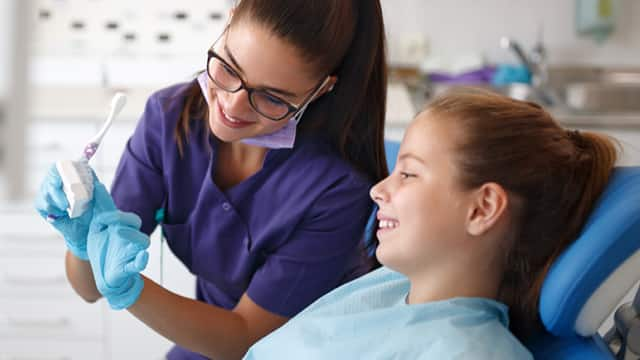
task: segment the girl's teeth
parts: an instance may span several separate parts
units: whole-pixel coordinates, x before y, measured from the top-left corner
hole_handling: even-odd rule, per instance
[[[379,227],[382,228],[391,228],[391,229],[395,228],[399,225],[397,221],[393,220],[380,220],[379,223]]]

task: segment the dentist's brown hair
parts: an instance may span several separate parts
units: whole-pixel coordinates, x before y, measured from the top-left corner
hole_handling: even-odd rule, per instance
[[[454,121],[463,135],[457,142],[456,161],[461,185],[470,190],[488,182],[494,182],[502,186],[512,200],[513,219],[511,237],[505,242],[504,274],[497,299],[509,306],[511,329],[522,340],[539,326],[538,305],[542,283],[552,263],[569,244],[575,240],[608,180],[617,158],[617,144],[606,136],[594,133],[565,130],[545,110],[535,103],[519,101],[481,89],[464,88],[452,91],[430,103],[426,111],[444,121]]]
[[[321,134],[336,147],[343,157],[375,183],[388,175],[384,147],[384,123],[386,104],[387,76],[385,33],[380,0],[241,0],[236,2],[230,26],[241,26],[243,21],[254,22],[297,49],[301,57],[316,70],[319,76],[335,75],[337,79],[334,89],[311,103],[298,127],[299,132]],[[180,152],[183,152],[183,143],[187,140],[193,120],[207,118],[206,104],[196,81],[192,82],[185,103],[185,108],[175,130],[175,135]]]

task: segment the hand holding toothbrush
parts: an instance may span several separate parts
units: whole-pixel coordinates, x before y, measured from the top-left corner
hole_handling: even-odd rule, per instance
[[[92,198],[93,186],[93,181],[91,168],[89,162],[95,154],[102,140],[109,129],[115,117],[122,109],[126,102],[126,96],[122,93],[116,93],[112,100],[109,114],[101,129],[88,143],[85,147],[81,156],[77,161],[68,160],[64,160],[56,162],[56,167],[62,179],[63,187],[66,197],[69,203],[68,213],[70,218],[78,217],[86,211]]]
[[[35,202],[35,208],[42,217],[51,223],[54,228],[63,235],[65,241],[69,251],[77,257],[83,260],[88,260],[86,248],[87,237],[90,221],[93,216],[91,211],[86,211],[81,216],[72,219],[68,216],[67,209],[69,205],[68,201],[62,188],[62,180],[55,166],[51,165],[47,175],[41,185],[40,190]]]
[[[62,234],[69,249],[74,255],[83,260],[88,260],[86,249],[86,244],[89,225],[93,216],[93,208],[96,204],[91,201],[94,188],[99,182],[88,163],[95,153],[99,144],[115,117],[124,105],[126,98],[123,94],[119,93],[112,99],[110,114],[100,132],[86,146],[80,161],[65,161],[66,166],[51,166],[46,177],[43,181],[35,202],[35,207],[39,214],[48,221]],[[82,205],[84,211],[78,212]],[[109,203],[113,203],[109,196]],[[111,206],[101,204],[100,206]],[[60,173],[60,168],[64,173]]]

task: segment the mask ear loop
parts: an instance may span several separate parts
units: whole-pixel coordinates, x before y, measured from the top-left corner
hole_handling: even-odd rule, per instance
[[[297,125],[300,121],[304,113],[309,105],[320,92],[322,88],[326,85],[327,81],[331,79],[328,75],[323,82],[313,93],[309,98],[309,99],[292,117],[292,118],[288,121],[293,122]],[[333,83],[328,90],[328,92],[332,91],[334,86]]]
[[[297,125],[300,121],[309,104],[307,102],[303,107],[299,109],[295,115],[291,118],[289,122],[292,122],[296,124]]]

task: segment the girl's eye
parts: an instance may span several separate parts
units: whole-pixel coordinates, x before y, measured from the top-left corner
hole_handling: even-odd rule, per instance
[[[406,179],[411,177],[415,177],[415,174],[411,174],[406,172],[400,172],[400,175],[402,179]]]

